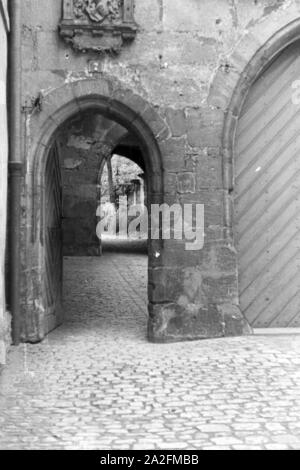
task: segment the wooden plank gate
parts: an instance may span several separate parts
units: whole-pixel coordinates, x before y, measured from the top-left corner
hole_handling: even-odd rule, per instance
[[[61,323],[62,319],[62,275],[63,271],[62,242],[62,188],[61,173],[59,157],[56,145],[54,145],[49,153],[46,166],[45,175],[45,204],[44,208],[45,214],[44,218],[45,222],[45,259],[44,282],[44,306],[46,310],[47,326],[47,330],[50,331]]]
[[[293,102],[292,97],[295,92],[291,84],[300,79],[300,48],[298,43],[287,48],[260,76],[251,89],[244,105],[237,129],[235,148],[235,237],[239,259],[239,288],[241,308],[250,324],[255,327],[293,327],[300,326],[300,142],[300,106]]]

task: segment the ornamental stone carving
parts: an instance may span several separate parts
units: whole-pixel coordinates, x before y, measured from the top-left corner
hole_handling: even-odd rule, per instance
[[[72,45],[74,49],[84,52],[90,51],[103,52],[112,52],[119,53],[124,41],[133,40],[136,35],[137,30],[137,26],[134,20],[134,0],[63,0],[63,17],[59,27],[60,34],[66,42]]]

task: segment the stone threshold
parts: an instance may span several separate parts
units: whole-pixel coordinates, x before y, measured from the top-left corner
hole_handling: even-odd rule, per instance
[[[300,328],[296,327],[294,328],[257,328],[253,329],[253,334],[258,336],[259,335],[272,335],[274,336],[279,335],[277,336],[286,335],[300,335]]]

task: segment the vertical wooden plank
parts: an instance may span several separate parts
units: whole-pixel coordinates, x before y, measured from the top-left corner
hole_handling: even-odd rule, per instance
[[[45,182],[45,274],[44,278],[45,286],[45,305],[49,331],[61,323],[62,319],[62,231],[62,191],[61,174],[59,158],[56,146],[54,145],[49,154],[46,167]]]

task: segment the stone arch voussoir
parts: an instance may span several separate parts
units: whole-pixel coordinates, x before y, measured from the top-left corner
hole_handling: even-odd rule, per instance
[[[165,122],[148,102],[130,90],[122,87],[119,82],[115,82],[104,79],[87,79],[69,83],[57,89],[51,91],[43,97],[42,108],[40,112],[36,111],[29,117],[30,131],[30,158],[33,172],[38,171],[39,159],[36,155],[39,147],[51,147],[55,132],[68,118],[83,111],[96,107],[101,113],[134,133],[141,141],[148,154],[147,158],[150,163],[148,170],[151,176],[162,175],[162,163],[159,143],[169,132]],[[153,190],[162,192],[162,185],[155,180]]]
[[[211,85],[208,100],[210,105],[221,108],[224,112],[231,111],[238,115],[240,110],[237,101],[233,107],[233,100],[237,88],[240,88],[242,92],[246,94],[251,85],[264,67],[283,49],[296,40],[300,38],[300,20],[299,11],[293,10],[293,11],[281,9],[253,25],[236,45],[234,50],[230,56],[220,64]]]

